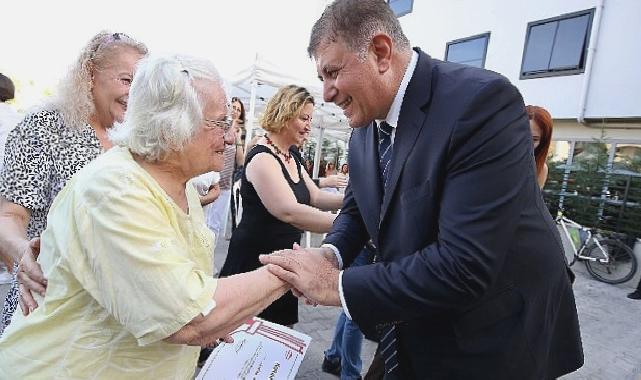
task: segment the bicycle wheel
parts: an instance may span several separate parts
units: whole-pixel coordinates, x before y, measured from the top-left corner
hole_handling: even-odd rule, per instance
[[[596,258],[596,261],[588,260],[585,261],[586,267],[589,273],[595,278],[600,281],[611,284],[617,284],[625,282],[631,279],[637,271],[637,260],[632,250],[622,242],[616,239],[606,238],[598,241],[601,246],[603,251],[594,243],[587,247],[584,253],[585,256]],[[604,251],[609,257],[608,261],[604,262],[605,260]]]

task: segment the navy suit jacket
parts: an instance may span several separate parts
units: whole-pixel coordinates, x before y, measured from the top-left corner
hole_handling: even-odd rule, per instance
[[[342,282],[347,308],[355,321],[363,327],[396,323],[404,378],[457,379],[539,379],[556,377],[581,367],[583,359],[576,308],[558,231],[543,201],[536,179],[531,136],[522,98],[516,88],[505,78],[494,72],[436,60],[417,49],[419,56],[417,66],[404,96],[394,142],[391,173],[387,189],[383,190],[378,169],[377,130],[373,124],[353,131],[349,146],[350,181],[342,209],[325,241],[338,248],[347,266],[370,237],[378,248],[378,263],[345,269]]]

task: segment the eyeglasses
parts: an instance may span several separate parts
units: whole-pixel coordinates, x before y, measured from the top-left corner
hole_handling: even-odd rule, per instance
[[[231,129],[232,123],[232,119],[226,116],[224,120],[220,120],[202,119],[205,123],[207,128],[213,129],[221,134],[225,134]]]

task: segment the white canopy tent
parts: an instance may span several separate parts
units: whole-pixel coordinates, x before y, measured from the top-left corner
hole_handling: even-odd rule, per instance
[[[314,161],[314,174],[318,174],[322,142],[327,137],[347,142],[351,131],[342,110],[332,103],[323,102],[322,90],[318,84],[288,75],[275,65],[257,53],[253,64],[234,75],[227,83],[227,93],[241,99],[246,107],[246,144],[249,144],[251,137],[255,135],[254,131],[260,129],[257,123],[257,118],[264,109],[268,101],[281,87],[291,84],[299,85],[307,88],[314,97],[316,103],[313,117],[311,137],[316,139],[317,143],[316,155]]]

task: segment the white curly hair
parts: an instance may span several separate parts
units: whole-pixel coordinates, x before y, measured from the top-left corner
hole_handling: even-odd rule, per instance
[[[89,122],[89,118],[96,111],[92,92],[92,77],[94,70],[102,68],[123,47],[133,48],[142,55],[146,55],[149,51],[145,45],[122,33],[114,33],[107,31],[101,31],[92,38],[85,46],[72,66],[58,86],[56,96],[44,107],[58,110],[62,116],[66,127],[73,128],[82,128]]]
[[[222,81],[215,66],[208,60],[182,55],[150,55],[140,61],[130,90],[127,110],[123,123],[116,123],[109,133],[110,139],[114,144],[128,148],[131,152],[139,155],[149,162],[161,161],[171,152],[180,152],[183,148],[194,136],[203,119],[203,110],[205,98],[202,93],[202,87],[196,86],[195,81],[208,80],[221,87],[223,98]]]

